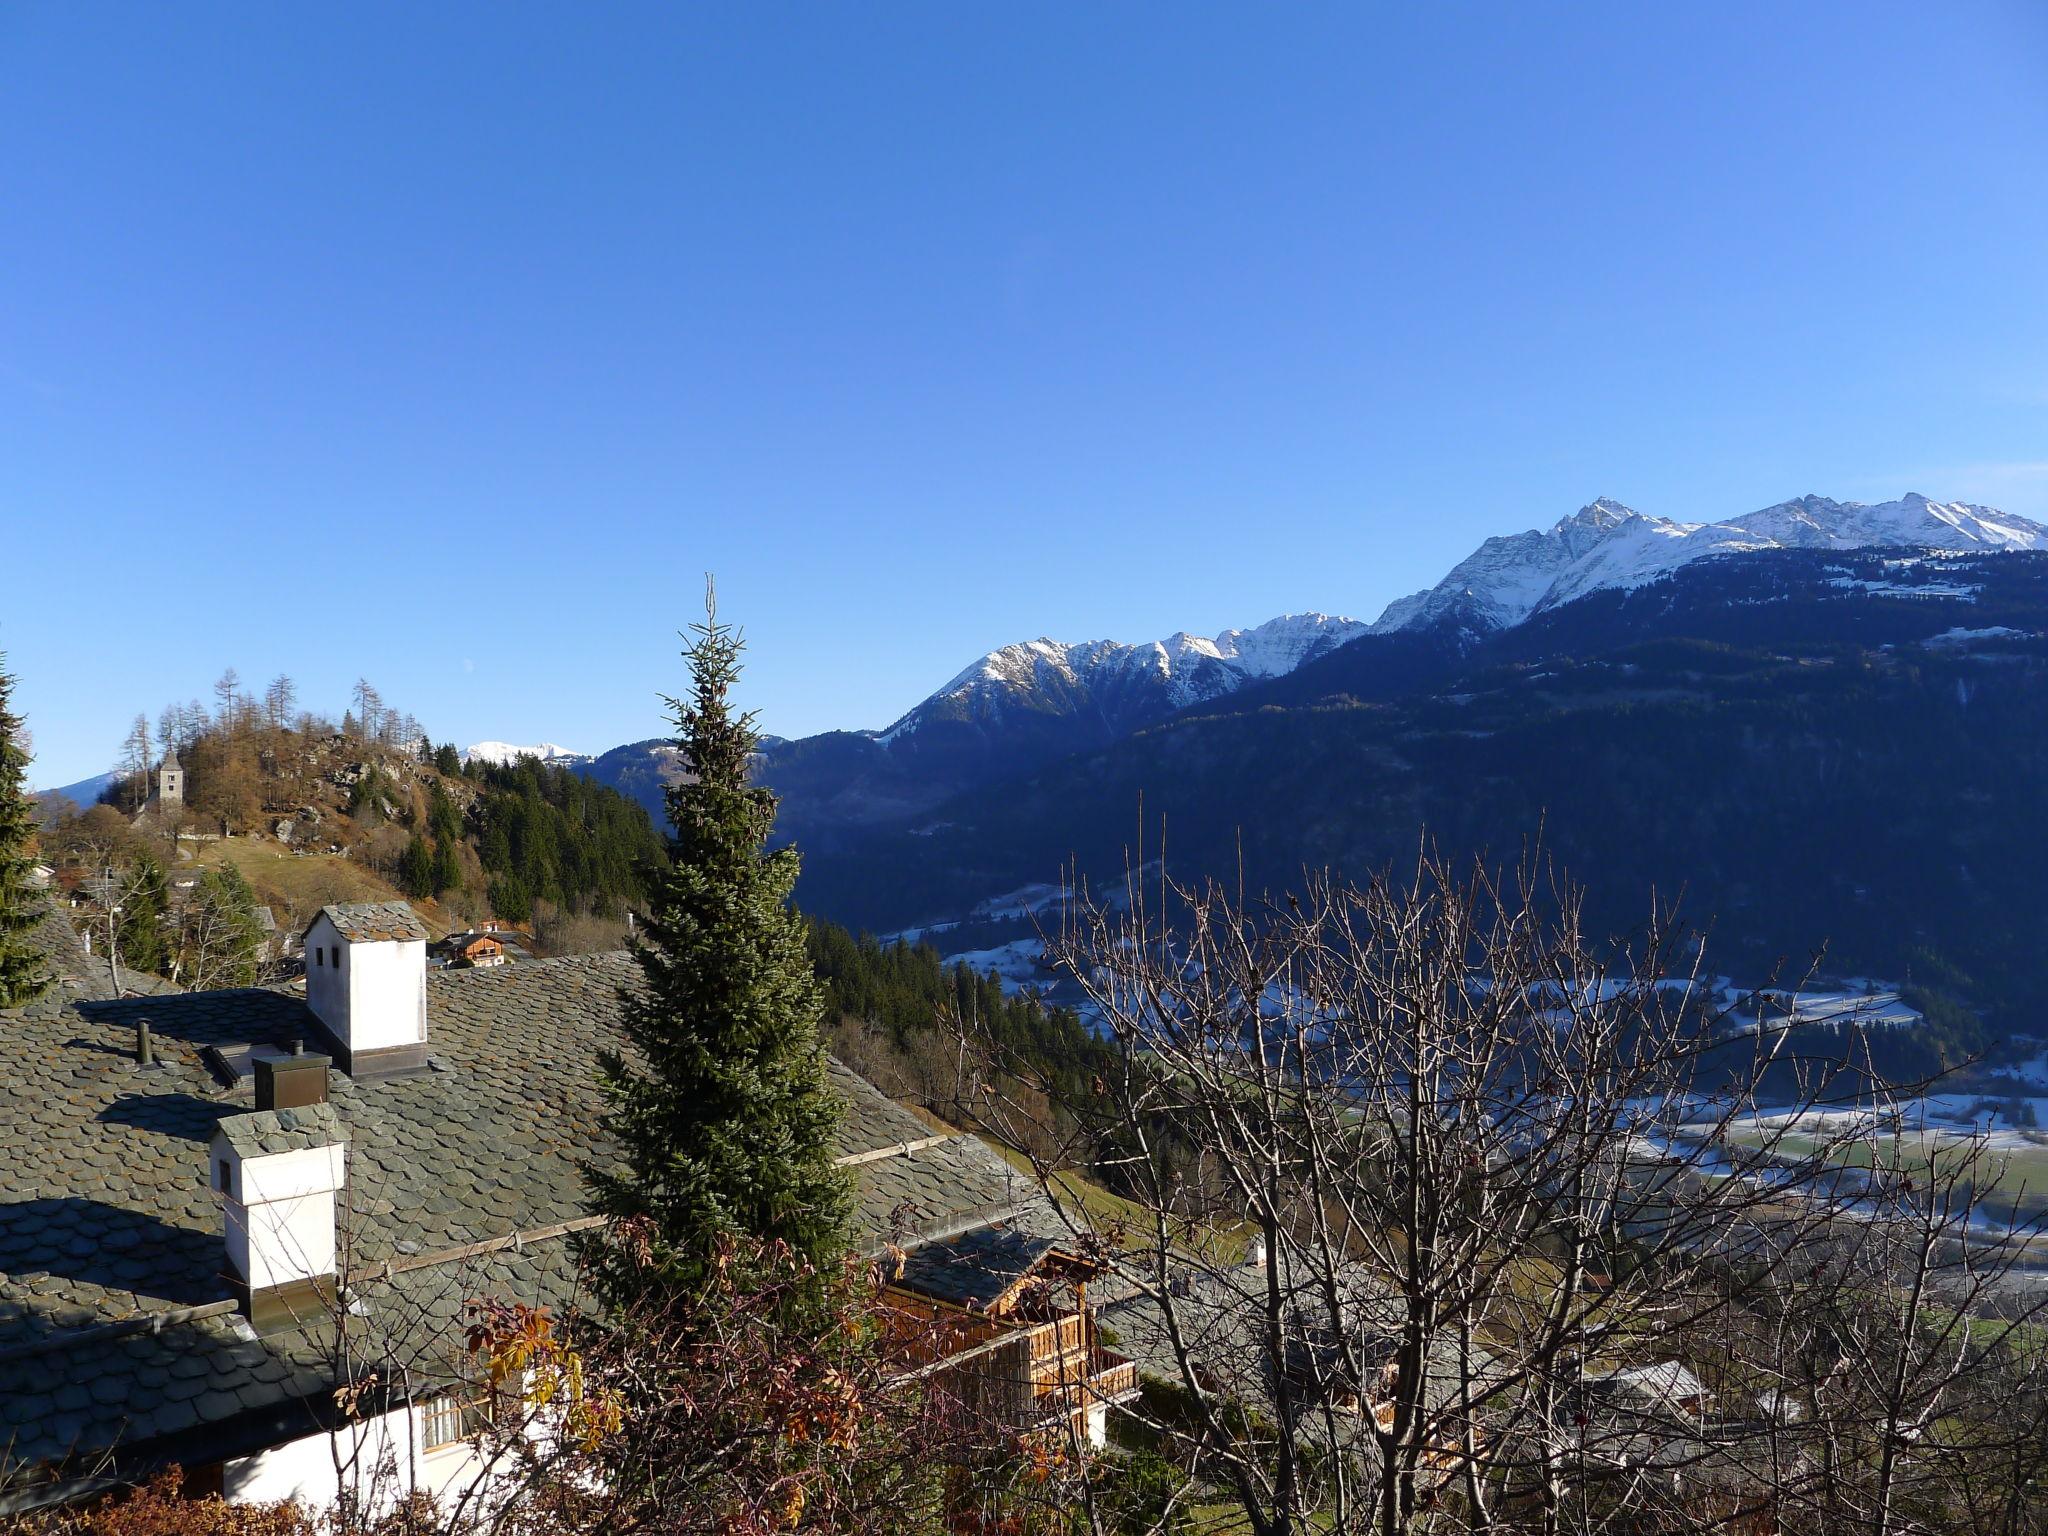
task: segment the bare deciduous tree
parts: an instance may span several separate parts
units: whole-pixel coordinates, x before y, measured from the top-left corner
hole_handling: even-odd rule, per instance
[[[378,691],[367,679],[359,678],[352,691],[351,697],[352,709],[361,736],[367,740],[381,740],[384,727],[385,706]]]
[[[265,718],[272,731],[282,731],[291,723],[297,703],[296,686],[288,675],[281,673],[274,677],[266,687],[264,695]]]
[[[1102,1239],[1112,1263],[1103,1322],[1168,1390],[1136,1411],[1144,1433],[1208,1499],[1226,1498],[1259,1536],[1331,1531],[1759,1529],[1925,1530],[1935,1488],[1954,1501],[1962,1450],[1933,1467],[1935,1438],[1970,1439],[2022,1514],[1983,1528],[2019,1532],[2044,1514],[2016,1435],[1963,1431],[1964,1404],[1993,1362],[2009,1373],[1991,1417],[2038,1425],[2043,1383],[2023,1321],[1982,1326],[1988,1296],[2031,1319],[2037,1306],[2009,1281],[2018,1246],[1980,1241],[1960,1203],[1912,1193],[1898,1212],[1871,1208],[1872,1108],[1888,1101],[1847,1035],[1808,1060],[1787,1022],[1717,1014],[1693,946],[1655,920],[1630,944],[1596,942],[1581,930],[1579,893],[1559,881],[1499,881],[1425,857],[1404,882],[1311,880],[1300,897],[1262,904],[1168,881],[1110,904],[1076,897],[1046,949],[1119,1050],[1120,1070],[1079,1097],[1036,1085],[1078,1128],[1056,1157],[1033,1160],[1049,1195],[1065,1165],[1092,1169],[1131,1203],[1130,1229],[1098,1231],[1070,1204],[1078,1235]],[[999,1085],[1032,1075],[992,1039],[964,1039],[977,1068],[966,1109],[1014,1146],[1044,1146],[1050,1123]],[[1827,1440],[1842,1416],[1860,1428],[1854,1449]],[[1853,1408],[1842,1361],[1855,1351]],[[1937,1285],[1928,1264],[1962,1266]],[[1783,1101],[1758,1113],[1767,1084]]]
[[[236,669],[230,665],[217,680],[213,689],[216,701],[215,720],[223,730],[232,731],[237,728],[239,721],[238,701],[240,697],[240,680]]]
[[[135,718],[124,741],[121,759],[117,768],[123,779],[123,803],[131,810],[141,805],[148,799],[150,791],[150,775],[153,764],[151,733],[147,717],[139,713]]]

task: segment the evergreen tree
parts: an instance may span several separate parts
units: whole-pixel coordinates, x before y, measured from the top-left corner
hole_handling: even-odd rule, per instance
[[[601,1065],[610,1129],[619,1142],[624,1168],[590,1169],[598,1211],[613,1218],[642,1218],[661,1273],[668,1283],[693,1286],[723,1236],[786,1241],[800,1257],[822,1262],[845,1250],[850,1184],[834,1162],[833,1133],[842,1111],[829,1083],[819,1032],[825,999],[807,956],[804,921],[787,904],[800,864],[794,848],[767,849],[777,798],[747,780],[757,735],[752,714],[734,715],[729,696],[739,673],[743,639],[716,617],[715,600],[707,592],[707,614],[683,652],[691,671],[691,697],[667,700],[692,777],[668,789],[669,860],[653,882],[647,919],[633,945],[645,985],[625,993],[624,1029],[640,1060],[609,1054]],[[614,1272],[613,1288],[627,1289],[622,1272]]]
[[[461,864],[457,851],[457,842],[453,839],[442,839],[436,843],[432,867],[432,879],[433,895],[439,896],[448,891],[459,889],[463,884]]]
[[[437,771],[446,776],[459,776],[463,770],[458,750],[452,743],[439,746],[434,755],[434,761]]]
[[[428,828],[438,843],[451,843],[459,840],[462,834],[462,819],[454,804],[437,782],[430,789],[428,816]]]
[[[488,899],[493,912],[501,919],[516,924],[523,924],[532,916],[532,896],[516,874],[505,874],[489,883]]]
[[[119,952],[122,962],[131,969],[161,975],[171,956],[163,929],[163,918],[170,905],[168,878],[162,864],[149,853],[138,854],[128,876],[130,889],[120,906]]]
[[[223,864],[206,869],[180,914],[180,978],[195,990],[250,985],[257,979],[263,934],[256,919],[254,892],[233,865]]]
[[[45,904],[29,882],[33,861],[29,846],[35,823],[24,781],[28,759],[22,718],[11,712],[9,701],[13,684],[0,655],[0,1008],[22,1006],[39,998],[49,985],[41,953],[28,939],[28,935],[45,917]]]
[[[415,898],[430,897],[434,892],[434,860],[426,840],[415,832],[408,842],[401,857],[399,871],[399,882],[407,894]]]

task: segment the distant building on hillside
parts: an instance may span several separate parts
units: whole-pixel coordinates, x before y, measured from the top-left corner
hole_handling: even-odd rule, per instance
[[[505,964],[507,960],[504,944],[494,932],[470,930],[451,934],[430,947],[429,955],[455,967],[485,967]]]
[[[185,773],[174,746],[169,746],[152,779],[148,796],[133,819],[135,825],[144,826],[153,820],[177,821],[185,810]]]
[[[153,800],[161,809],[182,808],[184,801],[184,784],[185,776],[174,745],[167,750],[157,772]]]

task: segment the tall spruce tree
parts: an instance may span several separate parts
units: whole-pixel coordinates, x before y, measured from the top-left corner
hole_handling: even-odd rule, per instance
[[[624,1030],[639,1060],[612,1053],[601,1063],[610,1129],[620,1145],[624,1171],[591,1169],[596,1209],[613,1218],[644,1218],[664,1282],[689,1287],[699,1278],[721,1235],[782,1241],[803,1257],[822,1262],[845,1250],[851,1185],[834,1161],[833,1132],[842,1111],[828,1079],[820,1035],[824,996],[807,954],[804,924],[788,903],[800,866],[795,848],[767,849],[777,797],[747,780],[757,737],[752,713],[736,714],[729,698],[741,670],[742,636],[716,617],[715,596],[707,586],[706,616],[684,648],[692,685],[688,699],[667,699],[689,777],[668,788],[669,860],[654,881],[647,915],[633,946],[645,983],[624,995]]]
[[[434,895],[434,866],[432,852],[425,838],[415,831],[404,849],[399,862],[399,883],[407,894],[417,899],[423,899]]]
[[[22,1006],[39,998],[49,985],[41,951],[30,942],[28,935],[46,916],[45,903],[29,882],[33,864],[29,844],[36,824],[24,783],[28,760],[22,719],[10,709],[13,680],[6,672],[4,655],[0,655],[0,1008]]]

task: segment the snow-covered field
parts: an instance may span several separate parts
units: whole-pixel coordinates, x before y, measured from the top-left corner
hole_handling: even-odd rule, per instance
[[[948,963],[964,963],[977,972],[994,972],[999,978],[1006,992],[1015,995],[1032,986],[1044,987],[1050,978],[1042,963],[1042,944],[1037,938],[1022,938],[997,947],[963,952],[946,956]]]

